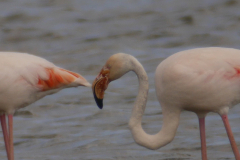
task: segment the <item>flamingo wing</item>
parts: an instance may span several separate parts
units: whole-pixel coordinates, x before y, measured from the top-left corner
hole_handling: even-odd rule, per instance
[[[47,76],[48,77],[42,77],[38,76],[38,79],[37,86],[43,91],[59,88],[63,86],[73,86],[84,85],[84,81],[88,82],[82,77],[82,76],[76,73],[60,68],[45,68],[45,69]]]

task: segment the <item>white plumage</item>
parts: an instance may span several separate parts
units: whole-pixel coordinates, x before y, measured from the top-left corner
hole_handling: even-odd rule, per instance
[[[156,91],[160,101],[163,103],[167,103],[170,105],[174,105],[179,108],[196,112],[206,112],[213,111],[219,113],[226,113],[224,110],[231,107],[240,102],[240,51],[236,49],[222,48],[200,48],[179,52],[169,57],[165,60],[157,67],[155,80],[156,82]]]
[[[28,54],[24,53],[6,52],[0,52],[0,110],[2,127],[4,131],[5,141],[8,158],[10,160],[14,159],[13,153],[12,138],[10,134],[12,127],[13,126],[9,125],[9,131],[6,131],[5,120],[5,115],[10,115],[9,120],[11,122],[12,116],[17,109],[24,107],[47,95],[55,93],[64,88],[70,87],[85,86],[91,86],[86,79],[85,79],[80,75],[63,69],[56,66],[52,63],[42,58]]]
[[[240,102],[240,50],[227,48],[199,48],[184,51],[174,54],[163,61],[157,66],[155,77],[155,85],[157,97],[162,107],[163,123],[161,130],[156,135],[150,135],[145,132],[142,127],[142,118],[146,106],[148,91],[148,77],[142,65],[131,55],[120,53],[114,55],[110,57],[93,83],[92,88],[96,102],[101,109],[103,106],[102,101],[103,103],[104,92],[110,82],[119,78],[129,71],[135,72],[138,77],[139,83],[139,88],[138,95],[134,104],[131,118],[129,122],[129,126],[136,143],[150,149],[157,149],[166,145],[172,141],[176,133],[179,122],[180,114],[182,110],[186,110],[194,112],[198,115],[200,127],[200,131],[202,152],[202,159],[207,160],[205,129],[205,117],[208,112],[214,112],[219,114],[222,118],[236,159],[240,160],[240,155],[232,132],[230,126],[227,115],[229,109]]]

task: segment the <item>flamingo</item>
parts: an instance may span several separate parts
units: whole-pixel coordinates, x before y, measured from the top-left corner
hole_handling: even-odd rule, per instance
[[[160,63],[156,69],[155,80],[156,95],[162,108],[163,120],[163,124],[161,129],[156,135],[149,135],[143,130],[141,122],[145,110],[149,86],[147,75],[143,67],[136,58],[128,54],[120,53],[113,55],[109,58],[92,84],[92,88],[95,100],[99,108],[102,109],[103,105],[104,92],[110,82],[118,79],[129,71],[135,72],[138,78],[139,85],[137,98],[136,98],[129,123],[129,127],[136,143],[149,149],[155,150],[166,145],[172,141],[175,136],[179,122],[180,113],[184,110],[195,112],[199,118],[201,145],[201,155],[203,160],[207,160],[206,142],[205,133],[205,117],[209,112],[213,112],[217,113],[221,116],[227,132],[235,158],[240,160],[239,152],[230,127],[227,114],[228,114],[229,109],[240,102],[240,50],[228,48],[221,48],[214,47],[210,48],[200,48],[183,51],[172,55]]]
[[[90,87],[91,85],[85,78],[78,74],[61,68],[56,66],[52,63],[42,58],[32,55],[26,53],[8,52],[0,52],[0,117],[3,134],[8,160],[14,160],[13,133],[13,115],[15,111],[28,105],[47,95],[55,93],[65,88],[72,87],[82,86],[86,86]],[[8,127],[6,121],[6,114],[8,118]]]

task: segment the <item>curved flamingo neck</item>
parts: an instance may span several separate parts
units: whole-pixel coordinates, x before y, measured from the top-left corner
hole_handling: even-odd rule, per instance
[[[146,73],[143,67],[134,57],[130,58],[131,63],[131,68],[130,70],[134,71],[138,77],[139,84],[139,88],[137,97],[132,110],[132,114],[129,122],[129,126],[132,133],[134,139],[136,143],[147,148],[152,149],[157,149],[171,142],[175,135],[179,122],[180,110],[172,110],[163,104],[162,103],[163,123],[162,128],[158,133],[154,135],[150,135],[145,132],[142,127],[142,117],[144,113],[146,105],[149,87],[148,78]]]

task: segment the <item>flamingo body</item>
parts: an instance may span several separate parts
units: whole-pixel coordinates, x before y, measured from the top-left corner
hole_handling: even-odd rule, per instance
[[[172,141],[176,133],[179,122],[181,111],[186,110],[194,112],[198,115],[200,128],[201,147],[203,160],[207,160],[205,129],[205,117],[208,112],[213,112],[217,113],[221,116],[229,138],[236,159],[240,160],[240,156],[227,116],[229,109],[240,102],[240,50],[227,48],[220,48],[214,47],[212,48],[201,48],[188,50],[176,53],[166,59],[159,64],[156,70],[155,77],[155,85],[157,97],[162,107],[163,123],[161,130],[156,135],[150,135],[145,132],[142,127],[142,118],[146,105],[149,86],[148,85],[148,77],[143,67],[136,58],[130,55],[122,53],[115,54],[109,58],[96,78],[92,86],[94,97],[99,108],[103,107],[103,103],[104,92],[111,81],[118,79],[129,71],[135,72],[138,78],[139,86],[139,90],[134,105],[129,123],[129,127],[136,143],[150,149],[157,149],[166,145]]]
[[[0,52],[0,115],[1,121],[8,158],[10,160],[14,159],[13,153],[12,124],[12,116],[16,110],[26,106],[47,95],[55,93],[59,91],[64,88],[70,87],[85,86],[90,86],[87,80],[80,75],[76,73],[69,71],[63,69],[56,66],[52,63],[42,58],[32,55],[26,53],[6,52]],[[8,115],[9,121],[9,131],[7,131],[5,115]]]
[[[160,102],[162,103],[182,109],[194,112],[198,114],[213,112],[219,113],[221,115],[227,113],[228,109],[232,107],[240,102],[240,51],[236,49],[222,48],[202,48],[198,49],[194,49],[176,53],[160,63],[156,70],[155,81],[157,96]]]

